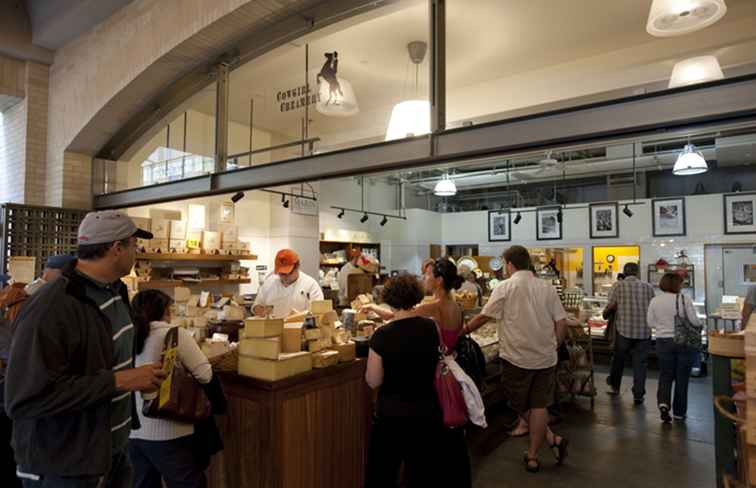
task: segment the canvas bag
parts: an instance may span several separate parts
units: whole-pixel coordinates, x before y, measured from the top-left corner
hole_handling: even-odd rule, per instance
[[[172,327],[166,334],[163,351],[163,369],[166,373],[166,377],[161,384],[157,398],[145,403],[143,409],[143,413],[146,417],[172,420],[190,423],[195,423],[207,419],[211,414],[211,405],[204,391],[195,378],[186,370],[177,357],[178,339],[178,327]]]
[[[445,358],[447,351],[443,341],[439,327],[436,323],[436,327],[439,339],[439,360],[437,364],[434,382],[443,417],[444,426],[452,428],[460,427],[466,424],[468,419],[467,412],[467,408],[460,384],[447,364]]]
[[[676,297],[676,312],[674,324],[674,340],[675,344],[688,347],[694,349],[700,349],[702,344],[702,340],[701,336],[702,326],[697,326],[691,322],[687,315],[687,309],[684,302],[684,298],[680,292]],[[683,302],[683,316],[680,316],[679,308],[681,299]]]

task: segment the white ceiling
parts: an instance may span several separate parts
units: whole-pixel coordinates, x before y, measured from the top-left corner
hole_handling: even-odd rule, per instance
[[[450,96],[504,79],[516,80],[518,75],[548,70],[568,62],[590,59],[598,63],[608,59],[617,64],[611,53],[627,53],[629,49],[644,50],[644,57],[628,57],[621,69],[635,69],[646,77],[647,65],[662,63],[663,73],[677,58],[707,50],[716,52],[723,63],[736,64],[756,61],[756,54],[750,49],[735,49],[734,45],[750,46],[756,39],[756,0],[728,0],[728,14],[718,24],[703,31],[680,38],[654,39],[644,31],[651,0],[449,0],[447,14],[447,89]],[[352,83],[360,105],[360,114],[349,118],[326,117],[310,109],[310,134],[322,137],[327,145],[340,141],[378,140],[385,131],[393,105],[414,95],[414,75],[406,51],[407,42],[428,39],[427,1],[407,0],[339,24],[299,42],[288,45],[234,71],[231,80],[231,121],[249,125],[249,99],[255,98],[255,126],[298,139],[303,111],[280,113],[275,97],[277,92],[304,84],[305,42],[309,42],[311,84],[324,59],[323,52],[339,51],[339,75]],[[214,97],[209,94],[194,101],[194,108],[207,112],[212,112]],[[420,97],[427,97],[427,58],[420,70]],[[584,94],[576,83],[562,88],[567,99],[573,88],[576,96]],[[607,71],[619,69],[607,62]]]

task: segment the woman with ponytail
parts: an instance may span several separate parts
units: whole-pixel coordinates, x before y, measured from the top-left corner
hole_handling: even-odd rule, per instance
[[[161,486],[161,477],[167,487],[204,487],[208,484],[204,473],[210,458],[197,450],[198,443],[195,437],[195,424],[145,417],[142,413],[144,399],[137,394],[137,408],[141,428],[131,432],[129,443],[129,455],[134,468],[134,488],[143,488]],[[160,362],[166,335],[170,329],[170,306],[173,300],[166,294],[156,289],[149,289],[138,293],[132,300],[133,320],[136,333],[136,365]],[[179,327],[177,358],[204,388],[213,378],[211,365],[188,330]],[[223,413],[216,411],[212,396],[208,395],[214,408],[213,413]]]

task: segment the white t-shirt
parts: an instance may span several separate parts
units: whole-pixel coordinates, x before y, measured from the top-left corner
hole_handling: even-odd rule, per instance
[[[364,272],[361,269],[350,262],[347,262],[341,269],[338,274],[339,294],[339,298],[342,304],[346,303],[348,299],[348,276],[351,274],[360,274]]]
[[[294,309],[301,312],[307,310],[311,301],[318,300],[323,300],[324,296],[319,284],[313,278],[301,271],[300,270],[298,280],[289,286],[283,285],[278,275],[274,274],[269,275],[265,280],[259,290],[255,300],[254,305],[266,305],[274,307],[272,315],[273,318],[285,318]]]
[[[549,368],[557,364],[557,340],[555,330],[555,322],[566,319],[567,315],[555,289],[551,284],[534,276],[531,271],[517,271],[513,276],[499,284],[493,291],[481,314],[496,319],[498,328],[500,357],[520,368],[533,370]]]
[[[647,322],[649,326],[655,329],[656,338],[674,338],[674,320],[677,313],[676,302],[678,299],[679,314],[682,318],[686,313],[689,320],[695,325],[701,325],[694,306],[690,298],[682,294],[682,299],[673,293],[665,292],[654,297],[650,303],[647,315]]]

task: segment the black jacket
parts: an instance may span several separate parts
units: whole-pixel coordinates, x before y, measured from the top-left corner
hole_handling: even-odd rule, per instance
[[[113,370],[113,346],[111,323],[95,304],[86,296],[84,279],[74,272],[75,261],[65,269],[61,277],[43,287],[30,298],[15,321],[15,331],[6,375],[5,404],[7,414],[13,421],[13,442],[17,464],[22,471],[43,475],[74,476],[99,476],[109,471],[112,455],[110,416],[111,399],[117,394]],[[132,428],[139,428],[132,394]],[[126,286],[122,282],[120,292],[124,303],[129,304]]]

